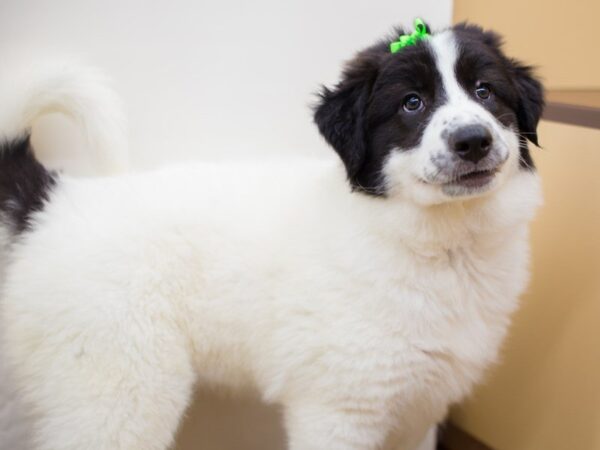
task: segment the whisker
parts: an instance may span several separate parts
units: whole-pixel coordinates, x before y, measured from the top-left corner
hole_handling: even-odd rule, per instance
[[[513,114],[511,111],[510,113],[506,113],[499,115],[501,116],[496,117],[497,120],[499,120],[504,117],[509,116]]]
[[[381,188],[376,188],[363,186],[360,182],[356,181],[353,183],[359,188],[365,192],[368,193],[376,195],[382,195]]]

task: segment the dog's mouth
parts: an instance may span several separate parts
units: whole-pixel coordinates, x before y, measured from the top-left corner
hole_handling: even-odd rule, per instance
[[[462,174],[445,184],[450,185],[459,186],[470,189],[476,189],[481,188],[487,185],[492,182],[498,171],[497,167],[492,169],[482,170],[476,170]]]
[[[476,195],[485,191],[492,187],[494,183],[501,171],[507,158],[497,163],[490,161],[479,167],[475,166],[467,167],[456,167],[443,177],[439,172],[433,177],[423,177],[419,179],[422,183],[439,186],[446,194],[451,196]]]

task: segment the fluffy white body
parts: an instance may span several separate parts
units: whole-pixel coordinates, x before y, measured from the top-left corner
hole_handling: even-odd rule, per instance
[[[34,216],[34,227],[11,244],[2,294],[2,332],[16,379],[35,420],[35,449],[162,450],[169,448],[196,383],[258,389],[266,402],[283,404],[290,450],[334,450],[417,449],[431,427],[443,419],[449,405],[462,399],[496,358],[519,295],[526,285],[528,256],[527,225],[540,201],[538,176],[518,169],[518,142],[506,138],[506,160],[500,176],[486,194],[445,202],[429,201],[431,187],[424,185],[383,199],[350,192],[341,165],[323,162],[199,165],[97,179],[61,178],[44,209]],[[392,155],[386,174],[391,185],[416,183],[404,160],[412,156]],[[433,45],[448,46],[448,33],[432,38]],[[482,107],[475,112],[486,117]]]
[[[375,449],[393,427],[402,424],[403,439],[418,439],[433,423],[442,420],[449,404],[460,400],[493,360],[527,277],[527,222],[538,199],[536,178],[527,172],[517,175],[492,197],[444,206],[427,212],[403,204],[349,195],[342,171],[323,165],[298,164],[275,167],[200,167],[98,181],[64,180],[45,211],[36,218],[41,227],[14,246],[4,292],[3,329],[25,390],[43,414],[37,426],[39,448],[117,448],[162,449],[170,443],[195,381],[260,388],[266,400],[286,405],[292,449]],[[61,423],[78,423],[77,431]]]

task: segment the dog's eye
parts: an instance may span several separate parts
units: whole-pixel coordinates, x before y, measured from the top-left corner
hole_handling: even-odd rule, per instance
[[[424,107],[423,102],[420,97],[414,94],[410,94],[405,97],[403,103],[403,109],[408,112],[413,112],[421,110]]]
[[[480,83],[476,88],[475,92],[478,98],[485,100],[489,99],[492,93],[490,84],[485,83]]]

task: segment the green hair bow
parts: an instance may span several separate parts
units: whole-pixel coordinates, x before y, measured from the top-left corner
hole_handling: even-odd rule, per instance
[[[428,32],[425,23],[420,18],[416,18],[414,22],[415,31],[409,35],[404,35],[400,36],[398,41],[392,42],[390,45],[390,49],[391,53],[396,53],[402,49],[406,47],[415,45],[418,42],[425,39],[430,36]]]

